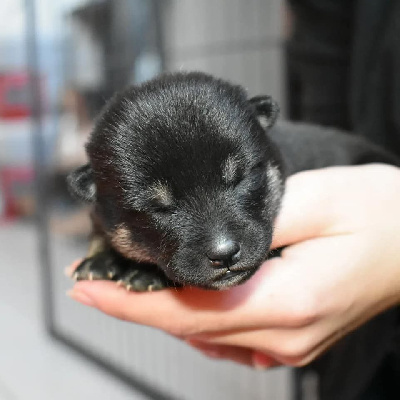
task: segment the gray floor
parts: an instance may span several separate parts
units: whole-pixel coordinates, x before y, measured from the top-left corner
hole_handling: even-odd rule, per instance
[[[97,399],[130,400],[143,399],[143,397],[113,378],[84,359],[71,352],[65,347],[48,337],[43,328],[41,315],[40,288],[37,259],[37,247],[35,231],[32,225],[20,223],[16,224],[0,225],[0,400],[80,400]]]

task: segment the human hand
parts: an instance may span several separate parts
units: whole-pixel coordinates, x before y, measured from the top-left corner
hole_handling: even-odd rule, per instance
[[[300,173],[289,179],[281,213],[277,221],[273,247],[287,246],[280,257],[265,262],[255,276],[243,285],[221,292],[204,291],[196,288],[185,288],[179,291],[167,290],[150,293],[129,293],[110,282],[78,282],[70,294],[73,298],[118,318],[158,328],[183,339],[210,356],[229,359],[249,365],[271,366],[279,363],[298,366],[307,364],[343,336],[382,311],[398,303],[400,299],[400,263],[397,258],[400,245],[400,170],[394,167],[379,165],[358,167],[339,167]]]

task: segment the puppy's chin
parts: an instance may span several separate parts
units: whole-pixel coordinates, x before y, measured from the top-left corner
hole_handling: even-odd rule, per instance
[[[226,290],[241,284],[245,282],[253,276],[258,269],[259,268],[252,268],[247,270],[237,271],[222,271],[217,274],[213,274],[213,276],[204,276],[204,278],[199,277],[193,278],[188,277],[179,279],[175,276],[173,280],[184,286],[192,286],[207,290]]]
[[[226,290],[236,286],[244,283],[254,275],[258,268],[253,269],[244,271],[227,271],[222,275],[212,281],[208,282],[206,285],[202,286],[204,289],[213,290]]]

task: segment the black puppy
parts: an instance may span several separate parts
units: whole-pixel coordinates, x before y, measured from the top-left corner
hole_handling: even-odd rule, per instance
[[[116,95],[100,114],[86,148],[90,162],[73,172],[68,179],[71,190],[78,197],[93,204],[93,237],[89,253],[73,275],[75,279],[109,279],[119,281],[129,289],[137,291],[154,290],[170,286],[192,285],[208,289],[223,289],[242,283],[251,277],[268,254],[273,232],[273,225],[283,194],[285,176],[301,170],[343,164],[357,164],[376,161],[396,163],[391,156],[365,141],[336,131],[303,125],[281,124],[271,130],[278,115],[278,106],[268,95],[248,99],[243,88],[201,73],[177,73],[164,76]]]

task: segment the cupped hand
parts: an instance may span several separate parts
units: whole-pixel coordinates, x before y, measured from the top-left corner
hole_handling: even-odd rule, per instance
[[[400,169],[377,164],[357,167],[336,167],[297,174],[289,178],[281,212],[276,223],[273,247],[287,246],[279,257],[266,261],[252,279],[240,286],[221,292],[206,291],[189,287],[176,291],[172,289],[149,293],[128,292],[111,282],[95,281],[83,281],[76,283],[70,294],[74,299],[121,319],[158,328],[184,340],[210,357],[230,360],[249,365],[266,367],[279,364],[300,366],[310,362],[343,336],[384,310],[400,302],[400,263],[398,255],[400,247]]]

